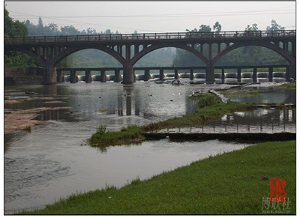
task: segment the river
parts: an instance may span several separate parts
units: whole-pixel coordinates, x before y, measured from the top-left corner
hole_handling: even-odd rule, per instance
[[[66,83],[49,86],[36,85],[32,86],[25,86],[5,87],[5,96],[12,98],[28,98],[25,92],[38,93],[34,96],[45,97],[53,97],[59,102],[50,102],[46,100],[27,101],[19,104],[5,105],[5,109],[24,109],[47,106],[64,107],[71,107],[71,109],[44,111],[36,118],[47,122],[43,125],[35,126],[30,132],[24,131],[5,135],[4,171],[5,205],[5,215],[22,210],[28,210],[40,208],[73,194],[104,188],[109,185],[120,187],[126,184],[135,178],[146,179],[164,171],[168,171],[206,157],[220,153],[243,148],[251,144],[213,140],[204,142],[172,142],[167,139],[156,141],[146,141],[138,145],[116,146],[99,149],[86,145],[85,140],[93,134],[100,125],[106,125],[108,131],[115,131],[132,124],[142,125],[176,116],[180,116],[191,113],[195,110],[196,104],[187,97],[196,89],[200,89],[204,92],[217,85],[193,85],[173,86],[169,84],[161,84],[138,82],[131,86],[124,86],[120,83],[106,82],[108,83],[93,82],[89,84],[79,82],[75,84]],[[295,91],[278,88],[267,88],[265,92],[255,97],[241,97],[234,100],[267,103],[271,101],[282,102],[295,104]],[[277,111],[279,122],[288,123],[293,126],[296,118],[292,115],[280,117],[281,111]],[[262,113],[264,117],[277,110]],[[232,115],[231,121],[237,119]],[[255,116],[250,114],[242,117]],[[225,122],[223,117],[219,122]],[[288,114],[294,114],[293,110]]]

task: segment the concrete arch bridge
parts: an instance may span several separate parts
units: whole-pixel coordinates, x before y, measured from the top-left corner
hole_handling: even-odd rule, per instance
[[[223,56],[229,52],[240,47],[247,46],[261,46],[273,50],[286,59],[289,65],[287,74],[291,77],[296,78],[296,30],[282,30],[280,31],[259,31],[255,32],[243,31],[205,32],[140,33],[136,34],[77,35],[55,36],[41,36],[19,37],[16,38],[6,37],[4,41],[4,51],[20,51],[34,58],[43,69],[43,84],[55,84],[57,81],[57,74],[56,67],[58,63],[72,53],[85,49],[98,49],[109,54],[119,61],[123,67],[123,84],[133,84],[135,80],[133,68],[134,64],[145,55],[155,50],[166,47],[173,47],[182,49],[192,53],[205,63],[206,69],[206,83],[214,83],[215,79],[214,73],[215,63]]]

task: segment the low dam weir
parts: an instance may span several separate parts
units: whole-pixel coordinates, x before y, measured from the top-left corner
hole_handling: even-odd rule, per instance
[[[161,139],[168,138],[171,140],[182,140],[186,141],[201,140],[199,141],[207,140],[211,140],[215,139],[229,141],[245,140],[252,141],[274,141],[295,140],[296,138],[296,133],[282,132],[278,133],[146,133],[142,134],[146,137],[147,140],[156,140]]]

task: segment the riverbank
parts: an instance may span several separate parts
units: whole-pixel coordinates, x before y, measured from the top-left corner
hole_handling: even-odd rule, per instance
[[[281,86],[283,87],[289,88],[296,89],[296,82],[292,82],[290,83],[286,83]]]
[[[42,68],[38,67],[5,67],[4,72],[4,85],[7,86],[24,85],[28,85],[41,84],[43,80]]]
[[[21,130],[26,130],[30,132],[34,126],[39,125],[45,124],[45,121],[38,120],[36,119],[42,111],[43,112],[47,111],[68,110],[72,107],[53,106],[51,105],[63,104],[63,101],[58,101],[56,97],[27,96],[27,98],[22,97],[10,99],[9,97],[5,97],[4,104],[15,105],[14,109],[4,109],[4,134],[12,133]],[[37,101],[41,102],[45,106],[26,109],[18,109],[19,104],[26,102],[30,102],[31,101]]]
[[[269,142],[257,144],[238,151],[222,154],[192,163],[189,166],[181,167],[173,171],[163,173],[144,181],[137,179],[133,180],[130,184],[118,189],[114,187],[108,187],[103,190],[97,190],[82,194],[75,194],[52,205],[48,205],[45,209],[26,212],[21,214],[198,214],[296,214],[296,145],[295,141],[286,141],[284,142]],[[288,204],[283,204],[277,203],[278,208],[271,207],[269,200],[263,201],[269,197],[269,184],[270,178],[282,178],[286,180],[286,186],[285,188]]]

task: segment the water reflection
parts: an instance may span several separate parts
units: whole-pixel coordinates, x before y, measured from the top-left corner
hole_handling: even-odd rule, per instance
[[[295,90],[291,89],[288,89],[280,87],[259,87],[253,89],[259,89],[259,91],[258,95],[244,96],[233,96],[229,98],[234,101],[244,102],[251,103],[283,103],[296,104],[296,99]]]
[[[255,110],[246,112],[237,112],[225,115],[218,121],[212,122],[206,125],[205,130],[201,131],[212,132],[263,132],[267,133],[276,132],[296,132],[296,108],[280,109],[266,109],[260,108]]]

